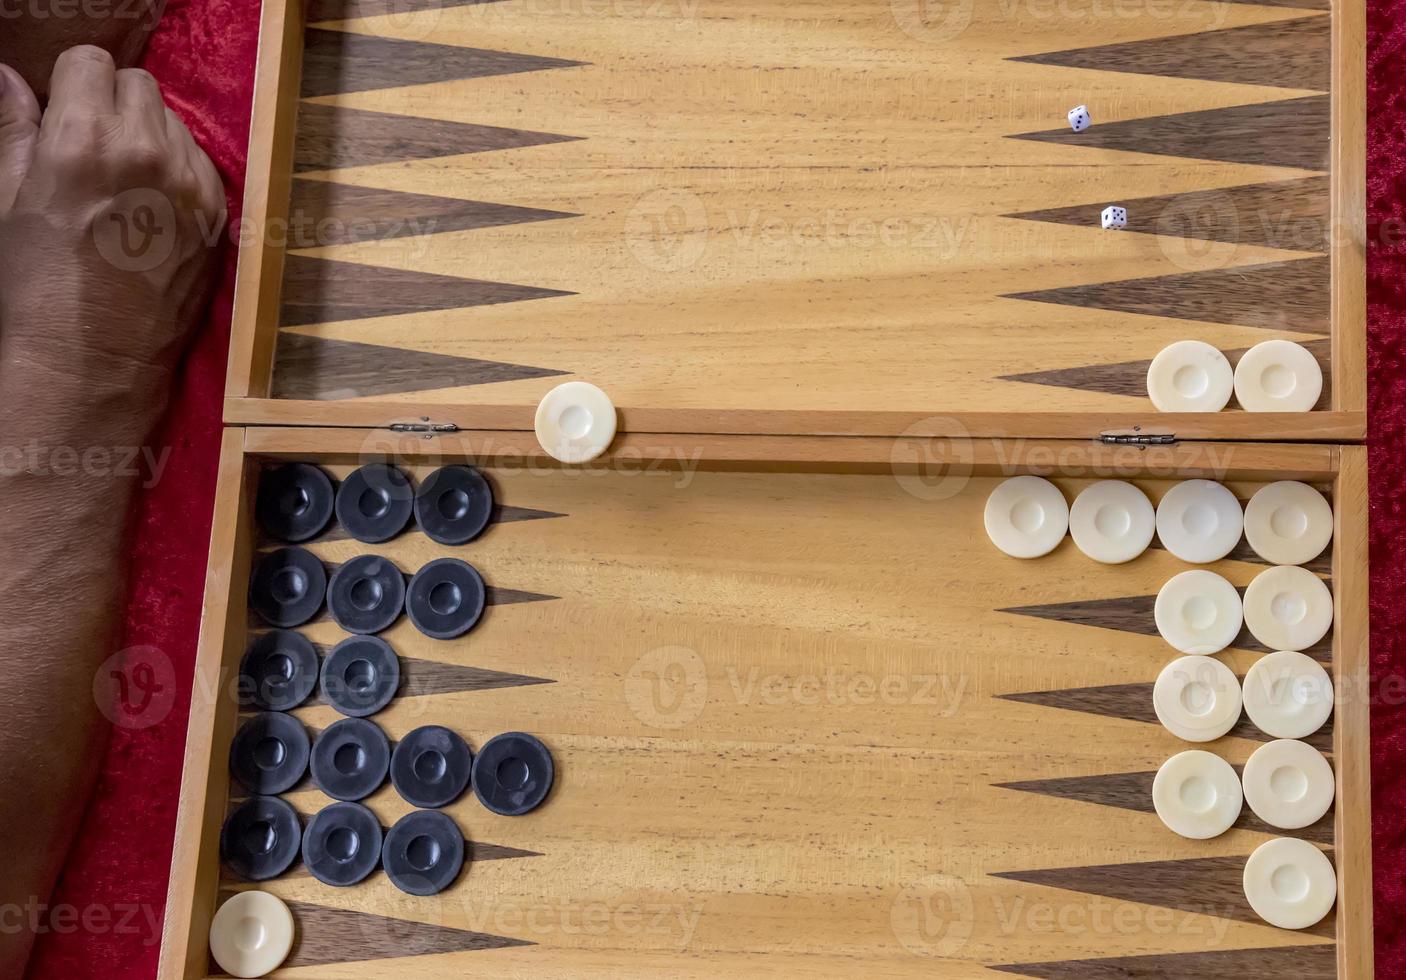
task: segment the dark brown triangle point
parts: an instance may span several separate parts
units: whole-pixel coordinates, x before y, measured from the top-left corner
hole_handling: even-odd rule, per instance
[[[1331,18],[1323,15],[1202,32],[1020,56],[1008,60],[1063,67],[1215,81],[1238,84],[1328,91],[1330,83],[1331,41]]]
[[[283,331],[279,335],[272,397],[286,399],[327,400],[449,388],[558,376],[566,372],[521,365],[322,338]]]
[[[535,146],[570,141],[578,137],[378,112],[305,102],[299,108],[294,151],[294,172],[329,170]]]
[[[573,217],[572,213],[355,186],[331,181],[294,178],[289,212],[288,249],[303,249],[484,228]]]
[[[1010,974],[1048,980],[1231,980],[1336,980],[1337,976],[1337,948],[1332,944],[1257,949],[1241,949],[1062,961],[1026,964],[996,965],[990,969]]]
[[[1329,171],[1331,118],[1330,98],[1325,95],[1097,124],[1077,134],[1068,127],[1015,135],[1011,138],[1185,158],[1322,171]]]
[[[554,58],[383,37],[373,35],[309,28],[305,33],[301,97],[308,98],[447,81],[579,66],[585,63]]]

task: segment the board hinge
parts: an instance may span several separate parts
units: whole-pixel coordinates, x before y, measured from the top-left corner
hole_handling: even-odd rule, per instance
[[[399,433],[451,433],[459,431],[458,426],[453,423],[434,423],[426,419],[418,422],[410,422],[394,423],[389,426],[390,430]]]
[[[1135,430],[1129,433],[1102,433],[1098,438],[1101,443],[1107,445],[1130,445],[1137,446],[1174,445],[1178,442],[1174,433],[1142,434]]]

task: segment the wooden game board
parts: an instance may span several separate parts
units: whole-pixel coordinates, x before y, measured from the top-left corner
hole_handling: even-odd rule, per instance
[[[471,839],[473,861],[449,892],[427,900],[397,893],[380,873],[349,890],[323,886],[298,868],[261,886],[290,902],[300,940],[280,977],[612,976],[985,976],[988,968],[1037,977],[1370,977],[1371,969],[1366,699],[1365,598],[1365,451],[1359,447],[1188,444],[1147,449],[1052,441],[931,445],[925,441],[625,437],[607,468],[551,469],[528,437],[508,432],[426,438],[345,430],[229,428],[226,436],[162,976],[206,977],[205,931],[217,900],[244,885],[220,874],[217,837],[230,795],[226,756],[238,709],[227,689],[251,632],[245,596],[251,558],[263,547],[250,513],[260,467],[288,458],[319,463],[339,478],[370,454],[385,453],[419,476],[448,461],[477,460],[496,486],[498,520],[478,542],[446,549],[413,530],[381,546],[363,545],[332,529],[309,545],[329,565],[372,550],[408,570],[449,553],[478,566],[494,594],[482,624],[458,642],[429,641],[403,619],[384,635],[405,661],[402,696],[375,718],[393,739],[426,722],[450,725],[476,745],[500,730],[536,732],[556,755],[558,781],[545,806],[524,818],[493,817],[470,796],[447,809]],[[1185,564],[1155,548],[1127,566],[1098,566],[1067,542],[1045,559],[1018,562],[995,551],[982,530],[982,504],[1000,475],[1046,472],[1071,496],[1096,475],[1132,478],[1156,500],[1175,478],[1218,477],[1244,498],[1266,480],[1305,479],[1329,493],[1337,513],[1334,545],[1312,568],[1332,582],[1337,610],[1333,638],[1316,649],[1344,696],[1331,725],[1312,740],[1332,756],[1340,784],[1334,814],[1298,834],[1328,849],[1342,877],[1336,914],[1304,933],[1259,923],[1240,892],[1244,857],[1274,832],[1249,816],[1213,842],[1177,838],[1148,810],[1151,773],[1182,745],[1151,717],[1150,686],[1169,654],[1152,624],[1151,595]],[[1240,764],[1263,738],[1245,721],[1212,749]],[[1244,546],[1212,568],[1241,587],[1262,567]],[[367,802],[387,826],[408,809],[388,785]],[[1223,659],[1241,674],[1265,651],[1244,634]],[[330,802],[307,784],[286,796],[306,816]],[[316,702],[294,713],[314,730],[338,717]],[[325,618],[302,629],[316,644],[332,645],[340,632]]]
[[[587,379],[611,394],[631,431],[900,434],[938,414],[979,435],[1082,437],[1139,423],[1190,438],[1362,438],[1365,432],[1362,0],[1267,0],[1263,3],[1192,0],[396,0],[270,0],[265,15],[228,417],[238,423],[380,424],[423,416],[464,427],[529,428],[537,400],[560,380]],[[1272,336],[1303,342],[1321,358],[1328,379],[1318,411],[1286,420],[1231,411],[1171,419],[1153,414],[1144,390],[1147,361],[1170,342],[1195,337],[1237,356]],[[1110,202],[1130,209],[1129,233],[1101,232],[1097,215]],[[1064,113],[1081,102],[1092,108],[1093,128],[1074,134]]]
[[[553,796],[526,818],[493,817],[470,797],[448,808],[471,842],[471,865],[443,896],[412,900],[377,875],[350,889],[326,888],[298,869],[261,886],[290,902],[299,926],[286,977],[997,976],[1368,980],[1372,967],[1366,670],[1365,434],[1363,6],[1359,0],[485,0],[265,0],[214,537],[162,960],[162,980],[206,977],[208,924],[222,897],[249,886],[221,874],[217,836],[232,799],[226,759],[240,708],[227,689],[251,635],[246,584],[261,541],[251,503],[265,466],[300,459],[337,474],[388,457],[420,475],[448,461],[473,461],[496,485],[499,522],[470,546],[443,549],[416,532],[370,547],[333,529],[309,546],[329,565],[372,550],[408,571],[446,553],[474,562],[493,590],[483,624],[459,642],[429,641],[402,620],[385,635],[405,663],[402,697],[376,717],[392,737],[434,721],[481,742],[510,728],[541,735],[559,765]],[[1250,817],[1212,842],[1177,838],[1148,810],[1151,773],[1182,745],[1155,723],[1148,692],[1169,651],[1152,626],[1151,596],[1184,565],[1157,548],[1125,566],[1097,566],[1067,542],[1041,561],[1006,559],[984,537],[981,507],[997,480],[1020,472],[1051,476],[1070,497],[1092,478],[1132,478],[1156,500],[1175,479],[1219,478],[1244,498],[1265,482],[1301,478],[1329,493],[1337,520],[1332,548],[1313,567],[1334,590],[1335,632],[1318,650],[1344,697],[1317,744],[1331,755],[1339,786],[1333,816],[1300,834],[1328,851],[1339,872],[1339,903],[1327,921],[1298,934],[1265,926],[1244,903],[1243,859],[1272,833]],[[1156,415],[1143,390],[1148,360],[1173,340],[1204,339],[1231,356],[1274,336],[1305,343],[1325,366],[1325,396],[1311,413]],[[573,378],[599,384],[620,408],[616,443],[595,465],[564,469],[544,458],[530,430],[542,394]],[[1212,567],[1241,587],[1262,567],[1244,546]],[[1212,749],[1241,764],[1260,737],[1245,722]],[[1101,232],[1097,212],[1111,202],[1130,209],[1128,232]],[[1244,636],[1222,659],[1241,673],[1265,652]],[[1176,435],[1174,445],[1107,446],[1100,435]],[[368,804],[389,825],[406,806],[385,787]],[[307,785],[289,795],[305,816],[327,802]],[[295,712],[312,729],[337,717],[316,702]],[[1083,102],[1095,125],[1075,135],[1064,113]],[[323,620],[303,630],[325,648],[340,634]]]

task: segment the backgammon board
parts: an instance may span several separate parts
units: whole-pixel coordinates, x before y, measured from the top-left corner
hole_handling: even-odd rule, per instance
[[[296,932],[276,977],[302,978],[856,976],[1363,980],[1373,976],[1367,702],[1362,10],[1360,3],[1022,0],[450,0],[266,0],[215,521],[161,966],[163,980],[217,977],[210,923],[235,894],[263,891],[288,903]],[[328,885],[303,864],[249,881],[222,855],[221,828],[250,794],[231,777],[231,746],[253,711],[237,680],[246,650],[271,628],[251,605],[251,575],[283,545],[256,516],[261,489],[290,463],[315,465],[336,487],[368,463],[390,463],[421,488],[444,465],[476,466],[495,501],[487,530],[465,544],[438,544],[419,523],[371,544],[337,519],[298,545],[326,576],[367,554],[406,578],[445,557],[471,563],[485,584],[483,618],[457,639],[433,639],[403,615],[379,634],[398,658],[397,696],[370,717],[394,746],[426,724],[453,729],[478,753],[494,734],[526,731],[549,749],[556,771],[546,802],[521,817],[490,811],[469,791],[442,808],[466,838],[464,870],[438,895],[409,895],[379,870],[347,888]],[[1201,566],[1242,592],[1268,566],[1246,540],[1207,566],[1179,560],[1161,540],[1127,564],[1099,565],[1067,539],[1043,558],[1011,559],[989,540],[982,514],[995,487],[1018,474],[1047,477],[1068,501],[1099,480],[1131,481],[1155,503],[1182,480],[1218,480],[1242,502],[1279,480],[1309,483],[1332,504],[1332,544],[1304,566],[1331,589],[1333,630],[1306,652],[1332,675],[1333,720],[1306,740],[1331,762],[1336,800],[1327,816],[1295,831],[1272,828],[1247,808],[1224,835],[1198,841],[1173,834],[1153,810],[1154,774],[1184,744],[1158,722],[1152,686],[1175,653],[1157,629],[1154,598],[1173,575]],[[1156,413],[1145,388],[1151,358],[1187,338],[1238,356],[1267,338],[1300,342],[1323,366],[1323,396],[1309,412]],[[1332,913],[1300,931],[1270,926],[1248,903],[1242,877],[1250,854],[1276,836],[1304,840],[1330,858],[1338,884]],[[600,385],[619,410],[608,452],[585,466],[556,463],[532,433],[537,402],[568,380]],[[1206,747],[1239,771],[1268,737],[1245,717]],[[342,717],[321,689],[286,712],[315,739]],[[306,777],[280,794],[304,829],[333,799]],[[293,626],[324,662],[347,632],[325,611]],[[1245,631],[1215,657],[1241,678],[1271,650]],[[384,830],[414,809],[388,781],[362,800]],[[1107,205],[1127,208],[1127,230],[1098,227]],[[1094,125],[1076,132],[1064,114],[1086,104]]]
[[[555,470],[512,433],[371,438],[354,430],[228,430],[200,665],[196,700],[163,970],[170,977],[206,976],[205,932],[213,906],[233,891],[258,886],[291,903],[301,935],[281,977],[771,975],[984,976],[988,967],[1038,977],[1355,977],[1370,976],[1370,847],[1366,783],[1364,455],[1360,447],[1191,445],[1142,449],[1044,441],[1019,450],[984,444],[914,465],[885,456],[818,465],[773,436],[742,450],[632,436],[616,451],[659,465]],[[469,797],[448,807],[472,843],[470,863],[454,887],[434,898],[410,898],[378,875],[350,889],[330,888],[297,869],[255,886],[221,872],[216,837],[232,795],[225,764],[238,709],[227,690],[252,630],[246,602],[249,566],[267,546],[252,519],[252,495],[265,468],[286,460],[318,463],[340,478],[372,452],[385,452],[419,479],[439,464],[476,459],[495,487],[497,519],[477,542],[446,549],[415,530],[373,547],[331,530],[307,545],[328,566],[371,551],[409,572],[444,554],[472,561],[494,595],[482,623],[459,642],[430,641],[404,620],[383,634],[402,658],[402,695],[375,718],[393,740],[423,723],[456,727],[475,747],[498,730],[531,730],[552,748],[559,776],[546,805],[524,818],[494,816]],[[1044,471],[1071,495],[1097,474],[1132,479],[1155,499],[1180,477],[1218,477],[1242,497],[1274,478],[1305,479],[1330,494],[1337,516],[1333,548],[1310,567],[1333,583],[1337,621],[1331,640],[1313,649],[1342,692],[1333,723],[1312,741],[1333,758],[1340,786],[1334,814],[1296,834],[1329,849],[1342,877],[1336,914],[1305,933],[1269,928],[1246,906],[1239,879],[1247,853],[1276,833],[1249,814],[1214,842],[1177,838],[1149,810],[1150,776],[1180,744],[1152,717],[1150,687],[1170,652],[1152,624],[1151,595],[1185,564],[1156,548],[1127,566],[1097,566],[1067,542],[1045,559],[1022,562],[996,553],[981,527],[981,509],[999,474]],[[1212,748],[1238,764],[1265,738],[1244,722]],[[1210,567],[1241,587],[1264,567],[1243,547]],[[409,809],[388,785],[366,802],[387,826]],[[1240,674],[1265,651],[1245,634],[1222,659]],[[331,801],[305,783],[285,796],[305,818]],[[315,731],[338,716],[316,702],[293,713]],[[326,617],[301,629],[324,649],[341,636]]]
[[[1316,411],[1273,421],[1236,411],[1176,419],[1182,438],[1284,438],[1285,423],[1305,438],[1361,439],[1364,433],[1363,36],[1361,3],[1048,0],[501,0],[313,0],[305,10],[281,0],[265,16],[230,392],[232,421],[382,424],[428,412],[439,422],[520,427],[545,391],[579,377],[605,388],[636,431],[898,434],[929,415],[957,416],[974,435],[1083,436],[1156,418],[1144,392],[1148,360],[1177,339],[1203,339],[1231,357],[1274,336],[1304,343],[1324,364],[1327,383]],[[1111,203],[1129,210],[1127,232],[1101,232],[1098,213]],[[1084,103],[1095,117],[1090,129],[1072,132],[1065,112]]]

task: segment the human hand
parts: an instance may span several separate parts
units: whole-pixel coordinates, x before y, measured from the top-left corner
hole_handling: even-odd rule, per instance
[[[107,0],[103,3],[75,2],[71,0],[5,0],[0,5],[0,62],[16,70],[42,100],[46,96],[52,68],[59,55],[73,47],[84,44],[96,45],[111,53],[119,67],[128,67],[136,64],[148,39],[164,12],[167,0]]]
[[[177,116],[166,107],[154,78],[142,70],[117,70],[105,50],[79,46],[61,54],[53,70],[49,104],[41,116],[34,94],[15,71],[0,67],[0,293],[0,384],[35,369],[81,395],[131,397],[158,386],[163,390],[208,292],[214,250],[224,219],[224,194],[216,169]]]

